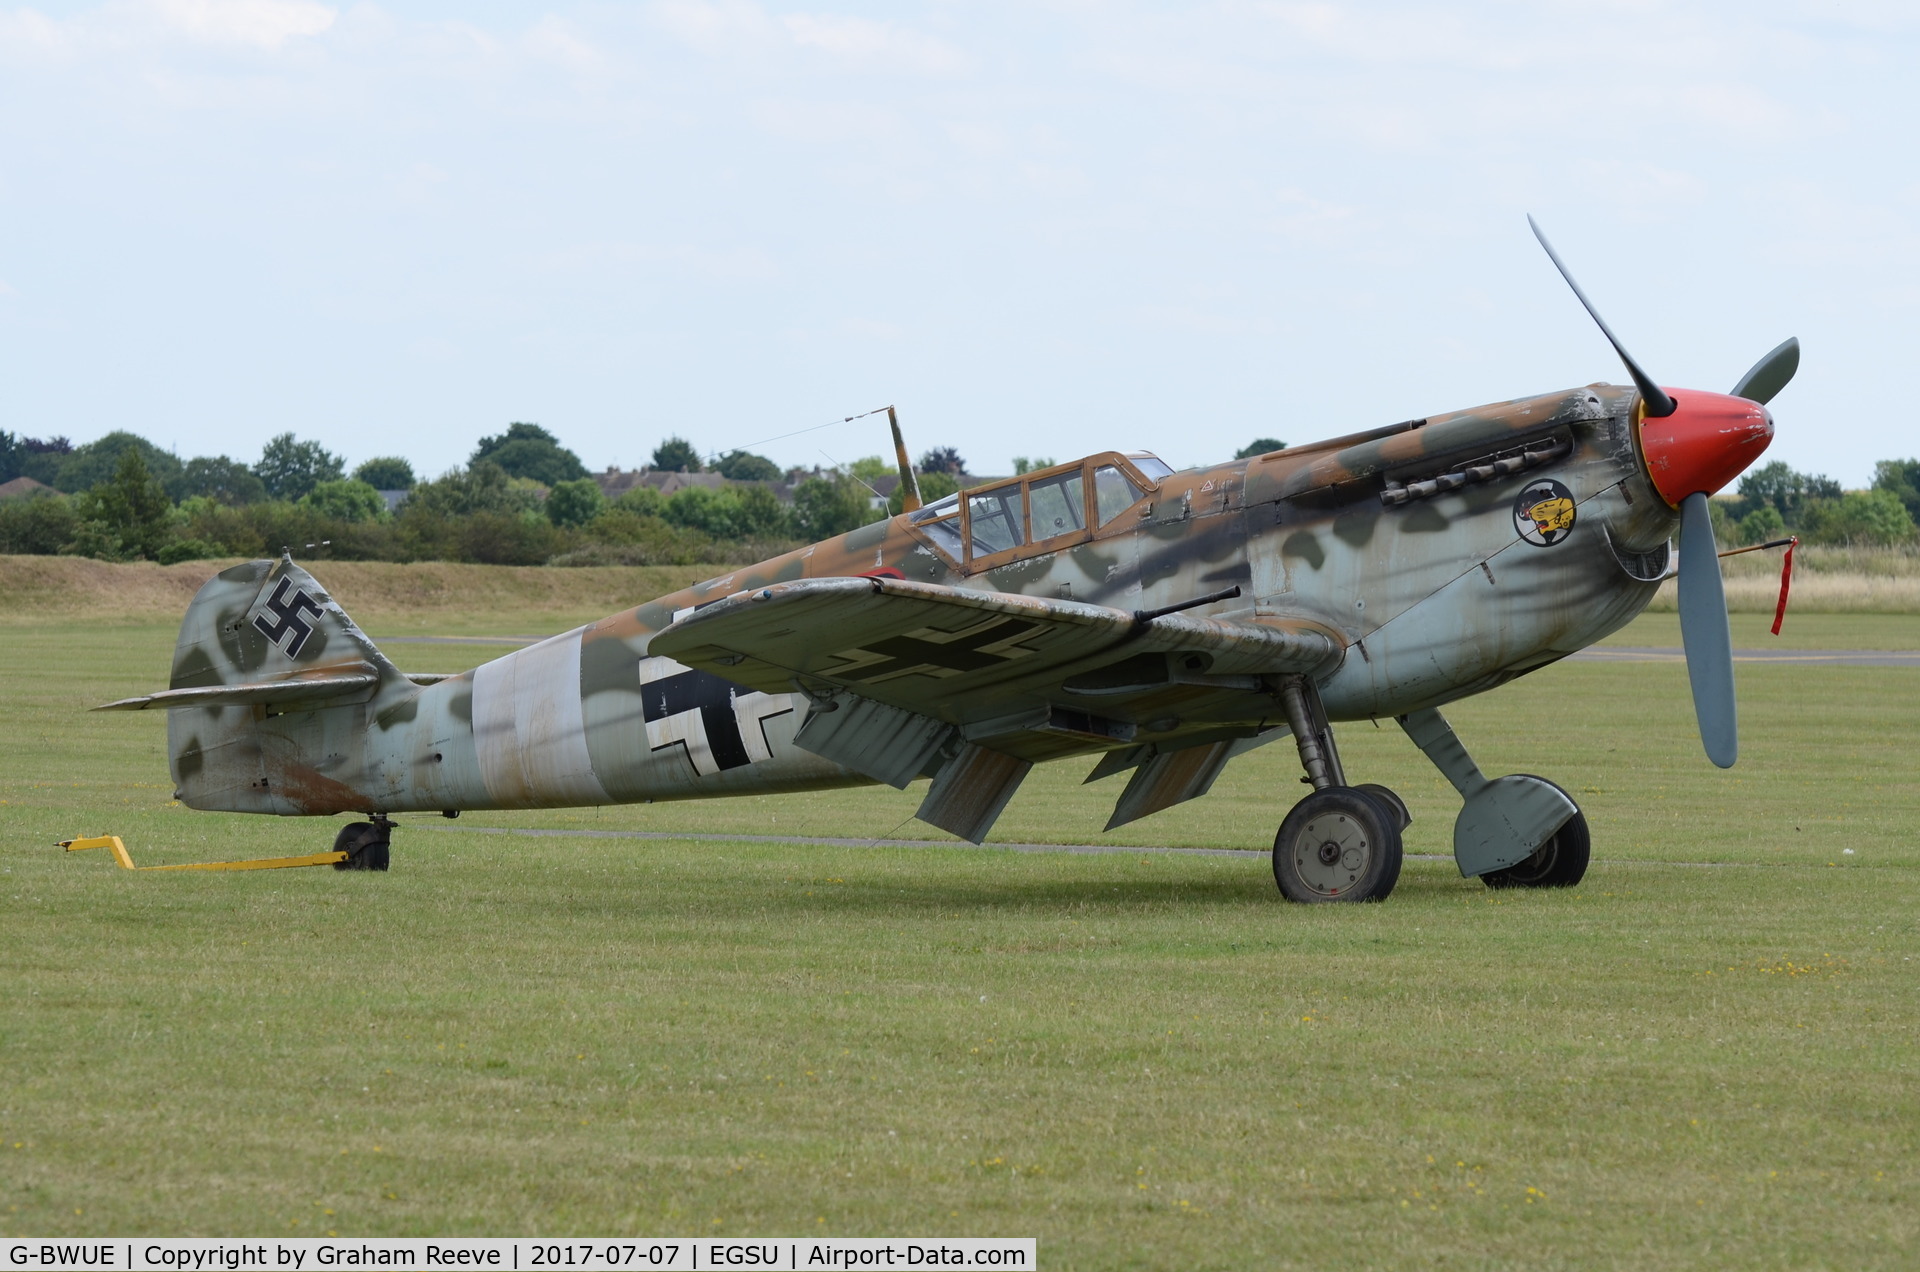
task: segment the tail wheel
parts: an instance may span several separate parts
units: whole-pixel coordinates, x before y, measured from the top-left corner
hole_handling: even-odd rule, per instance
[[[1535,888],[1570,887],[1581,882],[1590,860],[1590,833],[1584,814],[1576,808],[1573,817],[1531,855],[1515,865],[1479,876],[1488,887],[1498,889],[1514,887]]]
[[[1397,882],[1403,858],[1397,811],[1359,789],[1335,786],[1313,792],[1297,803],[1280,826],[1273,852],[1273,870],[1279,890],[1290,901],[1305,903],[1378,901],[1387,898]]]
[[[342,828],[335,838],[333,850],[347,854],[346,860],[334,863],[335,870],[361,870],[384,871],[389,869],[390,843],[387,832],[373,823],[355,822]]]

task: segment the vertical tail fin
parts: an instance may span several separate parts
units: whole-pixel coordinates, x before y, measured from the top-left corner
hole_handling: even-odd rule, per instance
[[[194,808],[281,813],[327,812],[364,808],[366,801],[344,782],[363,750],[361,713],[322,710],[363,705],[382,693],[413,687],[313,577],[289,558],[248,562],[223,571],[200,589],[186,611],[174,655],[168,693],[126,703],[169,707],[169,754],[178,798]]]
[[[298,677],[351,663],[368,663],[383,672],[399,673],[311,574],[289,559],[251,561],[222,572],[202,587],[186,611],[175,652],[169,689],[179,689],[255,683]]]

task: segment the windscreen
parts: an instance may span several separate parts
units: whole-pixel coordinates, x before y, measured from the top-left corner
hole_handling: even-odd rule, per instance
[[[972,494],[967,498],[973,557],[981,557],[1022,545],[1025,541],[1024,524],[1023,488],[1018,483]]]
[[[1104,526],[1139,500],[1144,493],[1118,467],[1107,465],[1095,469],[1094,477],[1099,524]]]

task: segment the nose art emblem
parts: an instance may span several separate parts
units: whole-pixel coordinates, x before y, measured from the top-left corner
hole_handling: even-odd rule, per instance
[[[1516,530],[1522,539],[1536,546],[1551,546],[1568,538],[1575,523],[1577,512],[1570,490],[1557,480],[1542,478],[1529,483],[1516,498],[1513,514]]]

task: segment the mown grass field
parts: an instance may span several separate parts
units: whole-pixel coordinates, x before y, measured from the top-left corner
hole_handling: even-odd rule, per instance
[[[1001,841],[1132,844],[1141,852],[1086,854],[479,833],[486,828],[939,838],[911,818],[917,790],[403,821],[390,873],[130,874],[50,844],[80,833],[120,833],[144,864],[324,849],[336,823],[244,819],[171,807],[159,715],[85,715],[83,707],[163,682],[174,623],[9,609],[0,650],[0,1233],[998,1234],[1039,1236],[1046,1267],[1912,1267],[1920,1237],[1920,779],[1913,756],[1920,670],[1742,665],[1742,764],[1723,774],[1698,753],[1680,665],[1563,663],[1448,712],[1486,769],[1552,776],[1586,806],[1598,862],[1576,891],[1496,896],[1440,860],[1411,860],[1391,901],[1375,907],[1286,907],[1261,859],[1150,850],[1261,847],[1300,788],[1290,747],[1244,756],[1208,798],[1102,837],[1119,780],[1082,787],[1083,764],[1038,769],[995,833]],[[1399,789],[1414,810],[1409,852],[1445,853],[1454,800],[1398,730],[1345,727],[1349,771]],[[1810,647],[1920,648],[1920,617],[1793,614],[1786,638]],[[538,633],[585,616],[534,600],[446,612],[436,632]],[[482,645],[395,645],[403,665],[447,670],[500,652]],[[342,600],[376,636],[414,633],[407,604],[366,607]],[[1673,645],[1672,615],[1650,615],[1617,641]],[[1736,616],[1736,644],[1760,643],[1765,622]]]

